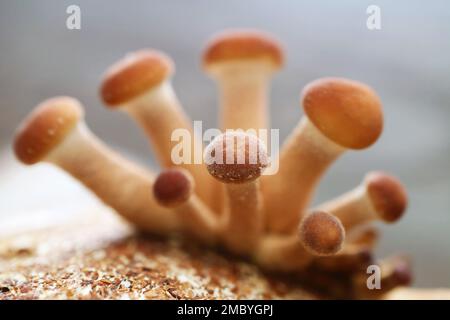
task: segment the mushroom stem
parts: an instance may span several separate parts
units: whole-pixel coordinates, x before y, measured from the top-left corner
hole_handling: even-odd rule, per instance
[[[60,146],[50,153],[47,160],[66,171],[92,191],[104,202],[113,208],[128,220],[132,221],[138,228],[160,234],[164,234],[173,230],[176,224],[172,214],[158,205],[153,197],[148,197],[148,189],[153,185],[154,175],[126,160],[108,148],[93,135],[84,124],[79,124],[77,128]]]
[[[361,185],[349,192],[337,198],[319,206],[319,210],[324,210],[333,214],[341,220],[346,230],[349,231],[359,226],[375,220],[379,220],[388,223],[392,223],[398,220],[403,214],[407,205],[407,196],[404,188],[397,179],[382,172],[374,172],[368,174]]]
[[[367,248],[372,250],[376,245],[378,241],[380,236],[379,232],[375,226],[371,225],[365,225],[360,227],[359,227],[349,231],[346,236],[346,246],[358,247],[363,248]]]
[[[316,186],[326,169],[346,150],[327,138],[310,122],[308,118],[304,117],[298,126],[284,144],[281,151],[279,161],[279,169],[277,174],[262,177],[262,189],[265,199],[265,205],[267,224],[269,231],[280,233],[288,233],[294,231],[300,220],[310,201]]]
[[[304,248],[297,235],[266,235],[261,240],[254,254],[255,261],[264,268],[269,270],[276,271],[290,272],[303,270],[305,268],[313,261],[314,256]]]
[[[226,214],[224,215],[222,223],[224,227],[224,232],[223,236],[226,243],[234,252],[241,254],[251,252],[257,244],[260,238],[263,229],[262,200],[258,181],[248,182],[250,183],[236,184],[225,184],[225,198]]]
[[[46,100],[33,111],[16,134],[15,148],[17,157],[24,162],[30,164],[40,161],[46,161],[57,165],[78,180],[97,195],[101,200],[114,209],[125,218],[143,230],[159,234],[166,234],[175,230],[177,226],[174,216],[170,211],[158,205],[153,197],[148,197],[148,191],[152,186],[154,179],[152,174],[123,158],[107,147],[89,131],[82,119],[82,108],[78,101],[65,97]],[[75,110],[79,110],[79,117],[72,119],[68,121],[67,115]],[[38,155],[31,162],[27,157],[27,151],[32,150],[34,155]],[[45,146],[51,141],[51,149]]]
[[[268,77],[265,73],[260,72],[251,67],[240,67],[237,72],[232,72],[222,75],[218,80],[220,91],[221,128],[224,130],[229,129],[242,129],[244,130],[253,129],[257,134],[259,129],[267,129],[268,125],[267,115]]]
[[[172,158],[172,151],[178,142],[172,140],[172,133],[178,129],[186,130],[190,137],[194,138],[193,131],[188,119],[179,103],[177,98],[170,83],[164,83],[147,94],[134,100],[123,108],[144,130],[149,139],[156,156],[163,167],[170,167],[174,165]],[[190,152],[190,158],[188,163],[181,163],[180,165],[187,170],[192,171],[198,170],[194,165],[194,151],[193,144],[190,144],[190,150],[184,150]]]
[[[187,202],[174,209],[180,217],[181,224],[184,226],[188,233],[207,244],[213,244],[217,241],[219,230],[219,222],[217,221],[216,214],[209,209],[203,202],[203,201],[193,194]]]

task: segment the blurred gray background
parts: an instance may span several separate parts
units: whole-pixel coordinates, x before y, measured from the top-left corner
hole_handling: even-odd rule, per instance
[[[299,90],[308,82],[321,76],[343,76],[366,82],[376,89],[384,103],[386,124],[384,133],[376,145],[367,150],[347,153],[327,174],[320,187],[316,202],[338,195],[359,183],[366,172],[379,169],[394,173],[408,186],[411,206],[404,219],[392,226],[383,226],[383,239],[379,247],[380,256],[396,252],[405,252],[411,255],[415,264],[416,284],[422,286],[450,286],[450,1],[283,1],[241,0],[213,1],[209,0],[145,1],[12,1],[0,0],[0,150],[0,223],[8,223],[15,217],[39,212],[49,206],[50,198],[56,198],[62,203],[80,203],[87,195],[79,185],[65,188],[68,178],[55,171],[18,166],[9,152],[13,130],[24,116],[40,101],[54,95],[70,95],[78,98],[85,104],[87,121],[92,130],[108,143],[145,163],[155,166],[144,135],[124,114],[103,108],[98,95],[99,78],[107,67],[128,52],[139,48],[152,47],[165,51],[175,59],[177,70],[173,82],[180,99],[193,120],[204,120],[204,127],[215,127],[217,112],[216,88],[200,69],[200,55],[204,44],[210,35],[225,28],[244,27],[259,28],[275,34],[284,43],[287,54],[287,66],[274,78],[271,101],[272,127],[281,129],[281,137],[285,138],[299,120],[301,112],[298,102]],[[381,30],[371,31],[366,28],[366,8],[373,3],[381,8]],[[66,8],[72,4],[81,6],[81,30],[67,30],[66,25]]]

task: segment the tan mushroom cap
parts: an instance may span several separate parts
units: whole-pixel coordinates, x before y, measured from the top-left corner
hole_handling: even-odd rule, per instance
[[[159,85],[172,75],[174,71],[174,65],[171,59],[161,52],[149,49],[146,49],[130,53],[110,67],[106,72],[103,78],[100,91],[101,97],[105,104],[111,107],[119,106],[124,104],[143,94]]]
[[[172,168],[173,169],[167,169],[159,174],[153,186],[153,193],[156,199],[161,205],[169,207],[174,207],[187,201],[190,197],[193,191],[194,183],[192,176],[185,170]]]
[[[346,148],[353,149],[363,149],[373,144],[379,137],[383,128],[383,116],[381,103],[375,92],[367,85],[351,80],[340,78],[323,78],[312,82],[305,87],[302,92],[302,102],[305,113],[311,121],[323,134],[336,143]]]
[[[299,230],[300,239],[307,250],[308,250],[314,254],[323,256],[336,254],[341,248],[345,238],[345,231],[340,221],[334,216],[328,213],[320,211],[315,211],[305,217],[301,222]]]
[[[408,200],[406,191],[404,187],[398,179],[383,172],[373,172],[366,175],[365,182],[368,194],[378,214],[383,221],[392,223],[398,220],[404,213],[407,207]]]
[[[29,114],[18,128],[15,134],[14,145],[13,145],[16,156],[20,161],[26,164],[34,164],[41,160],[69,134],[83,116],[85,112],[78,100],[68,97],[55,97],[41,103]]]
[[[272,64],[274,69],[278,69],[283,65],[284,59],[284,54],[281,44],[271,36],[263,32],[252,30],[230,30],[218,34],[211,39],[207,45],[203,55],[203,65],[207,70],[209,66],[225,62],[247,60],[259,60],[268,61]]]
[[[240,131],[231,131],[217,136],[208,146],[205,150],[205,163],[210,174],[215,178],[225,183],[243,183],[252,181],[258,178],[269,164],[269,160],[267,154],[266,149],[262,141],[255,136],[250,134],[246,134]]]

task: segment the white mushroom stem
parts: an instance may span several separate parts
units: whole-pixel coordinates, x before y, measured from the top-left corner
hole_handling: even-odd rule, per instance
[[[361,186],[335,199],[318,206],[318,210],[323,210],[331,213],[340,219],[344,227],[348,231],[350,231],[358,226],[378,219],[378,216],[374,207],[370,199],[367,195],[364,187]]]
[[[188,118],[185,114],[176,96],[170,83],[166,81],[158,87],[140,97],[134,99],[122,108],[145,130],[153,149],[160,163],[164,167],[169,167],[177,165],[189,171],[192,175],[198,186],[196,191],[201,198],[215,209],[214,203],[216,199],[218,184],[207,172],[205,166],[202,162],[203,150],[202,138],[195,134],[190,123]]]
[[[313,261],[314,256],[304,248],[297,235],[293,235],[279,236],[274,235],[270,236],[266,236],[262,238],[254,254],[254,259],[264,268],[271,270],[290,272],[303,270],[305,268]]]
[[[230,62],[226,66],[222,67],[223,71],[217,77],[220,93],[220,102],[221,106],[220,111],[221,126],[223,130],[230,129],[241,129],[246,130],[250,129],[255,130],[257,134],[259,129],[268,129],[267,111],[268,88],[271,72],[267,70],[261,70],[262,66],[258,64]]]
[[[258,181],[251,181],[251,182],[236,184],[231,183],[225,184],[225,206],[226,206],[223,224],[224,232],[223,237],[226,244],[231,250],[239,254],[250,253],[256,247],[261,235],[263,226],[262,211],[262,201]]]
[[[128,161],[109,149],[92,134],[82,122],[64,139],[61,144],[54,148],[45,160],[55,164],[66,171],[92,191],[104,202],[113,208],[125,218],[143,230],[159,234],[166,234],[173,231],[177,228],[176,220],[173,213],[157,204],[154,198],[149,195],[154,179],[153,175]]]
[[[274,175],[269,175],[262,177],[262,190],[264,195],[267,224],[268,229],[273,232],[280,233],[286,233],[293,232],[298,225],[301,218],[309,204],[314,191],[320,179],[326,170],[345,150],[345,149],[324,136],[305,116],[298,126],[283,146],[280,154],[279,165],[279,171]]]
[[[179,218],[180,222],[186,232],[193,237],[202,241],[207,244],[214,244],[218,237],[219,227],[219,223],[215,215],[199,198],[194,195],[192,195],[186,202],[172,209]]]

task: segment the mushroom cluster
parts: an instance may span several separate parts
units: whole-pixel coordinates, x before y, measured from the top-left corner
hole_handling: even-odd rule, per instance
[[[125,111],[145,130],[162,170],[158,175],[129,161],[109,148],[92,133],[83,120],[83,107],[75,98],[57,97],[44,101],[32,111],[17,130],[14,143],[15,154],[25,165],[45,161],[63,169],[90,189],[106,204],[142,231],[160,235],[180,234],[187,239],[198,241],[206,245],[223,247],[233,254],[248,258],[266,270],[302,275],[316,283],[332,283],[331,279],[344,279],[355,296],[368,296],[366,268],[374,261],[373,252],[378,236],[373,221],[395,222],[402,216],[407,205],[407,197],[403,185],[394,177],[382,172],[369,173],[361,184],[353,190],[316,208],[309,208],[311,198],[321,177],[327,169],[344,151],[364,149],[372,145],[382,133],[383,117],[381,103],[375,92],[365,84],[342,78],[322,78],[307,85],[300,94],[304,115],[279,152],[278,173],[263,176],[264,169],[271,163],[264,142],[255,135],[245,130],[268,129],[267,118],[268,89],[271,75],[284,64],[283,49],[277,41],[265,33],[247,30],[232,30],[217,35],[208,43],[203,56],[203,69],[217,81],[220,93],[221,134],[213,138],[204,151],[205,161],[174,164],[171,156],[175,143],[171,138],[173,131],[182,128],[198,139],[171,86],[170,79],[175,69],[170,58],[159,51],[147,49],[132,53],[113,65],[104,75],[100,90],[102,100],[108,107]],[[411,281],[409,263],[400,256],[380,261],[382,293]],[[236,160],[236,154],[243,156],[243,161],[217,161],[231,158]]]

